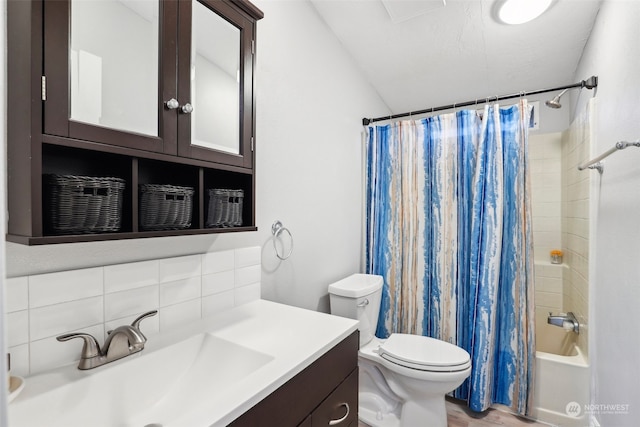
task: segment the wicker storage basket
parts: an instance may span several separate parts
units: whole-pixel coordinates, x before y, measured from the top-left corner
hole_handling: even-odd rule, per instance
[[[140,188],[141,195],[139,220],[142,230],[172,230],[189,228],[191,226],[192,214],[192,203],[194,191],[193,187],[183,187],[170,185],[142,184]]]
[[[229,227],[237,227],[242,226],[242,218],[244,190],[220,189],[208,189],[208,212],[207,216],[206,227],[210,228]]]
[[[45,210],[44,223],[46,232],[53,234],[73,234],[117,232],[121,226],[122,205],[125,180],[112,177],[96,177],[69,175],[44,175],[44,206]]]

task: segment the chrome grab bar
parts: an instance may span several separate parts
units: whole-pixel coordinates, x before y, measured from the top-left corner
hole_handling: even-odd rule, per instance
[[[633,142],[619,141],[611,148],[605,152],[595,158],[584,163],[578,166],[578,170],[582,171],[583,170],[588,168],[591,169],[597,169],[601,175],[604,169],[604,165],[600,161],[617,151],[624,149],[630,146],[640,147],[640,140]]]

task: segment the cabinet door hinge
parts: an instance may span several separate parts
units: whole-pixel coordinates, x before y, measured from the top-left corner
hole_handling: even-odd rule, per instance
[[[42,101],[46,101],[46,76],[42,76],[41,79],[41,97]]]
[[[255,55],[255,40],[252,40],[251,43],[251,51],[252,55]]]
[[[251,140],[251,150],[253,153],[254,149],[254,138],[252,135]]]

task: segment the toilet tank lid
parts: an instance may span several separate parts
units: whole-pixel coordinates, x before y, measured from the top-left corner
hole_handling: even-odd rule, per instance
[[[354,274],[330,285],[329,286],[329,293],[335,295],[356,298],[369,295],[381,289],[383,282],[383,276],[366,274]]]

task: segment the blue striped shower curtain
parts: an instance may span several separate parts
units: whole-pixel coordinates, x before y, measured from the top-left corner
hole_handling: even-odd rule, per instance
[[[524,99],[517,105],[502,109],[497,105],[487,105],[482,114],[469,110],[412,121],[405,121],[367,128],[366,167],[366,268],[368,273],[383,275],[384,282],[377,336],[384,338],[396,332],[424,335],[454,343],[471,353],[472,375],[454,393],[455,397],[466,400],[473,411],[483,411],[494,403],[504,404],[521,414],[527,414],[531,408],[535,349],[534,334],[533,242],[532,238],[529,177],[527,156],[529,107]]]

